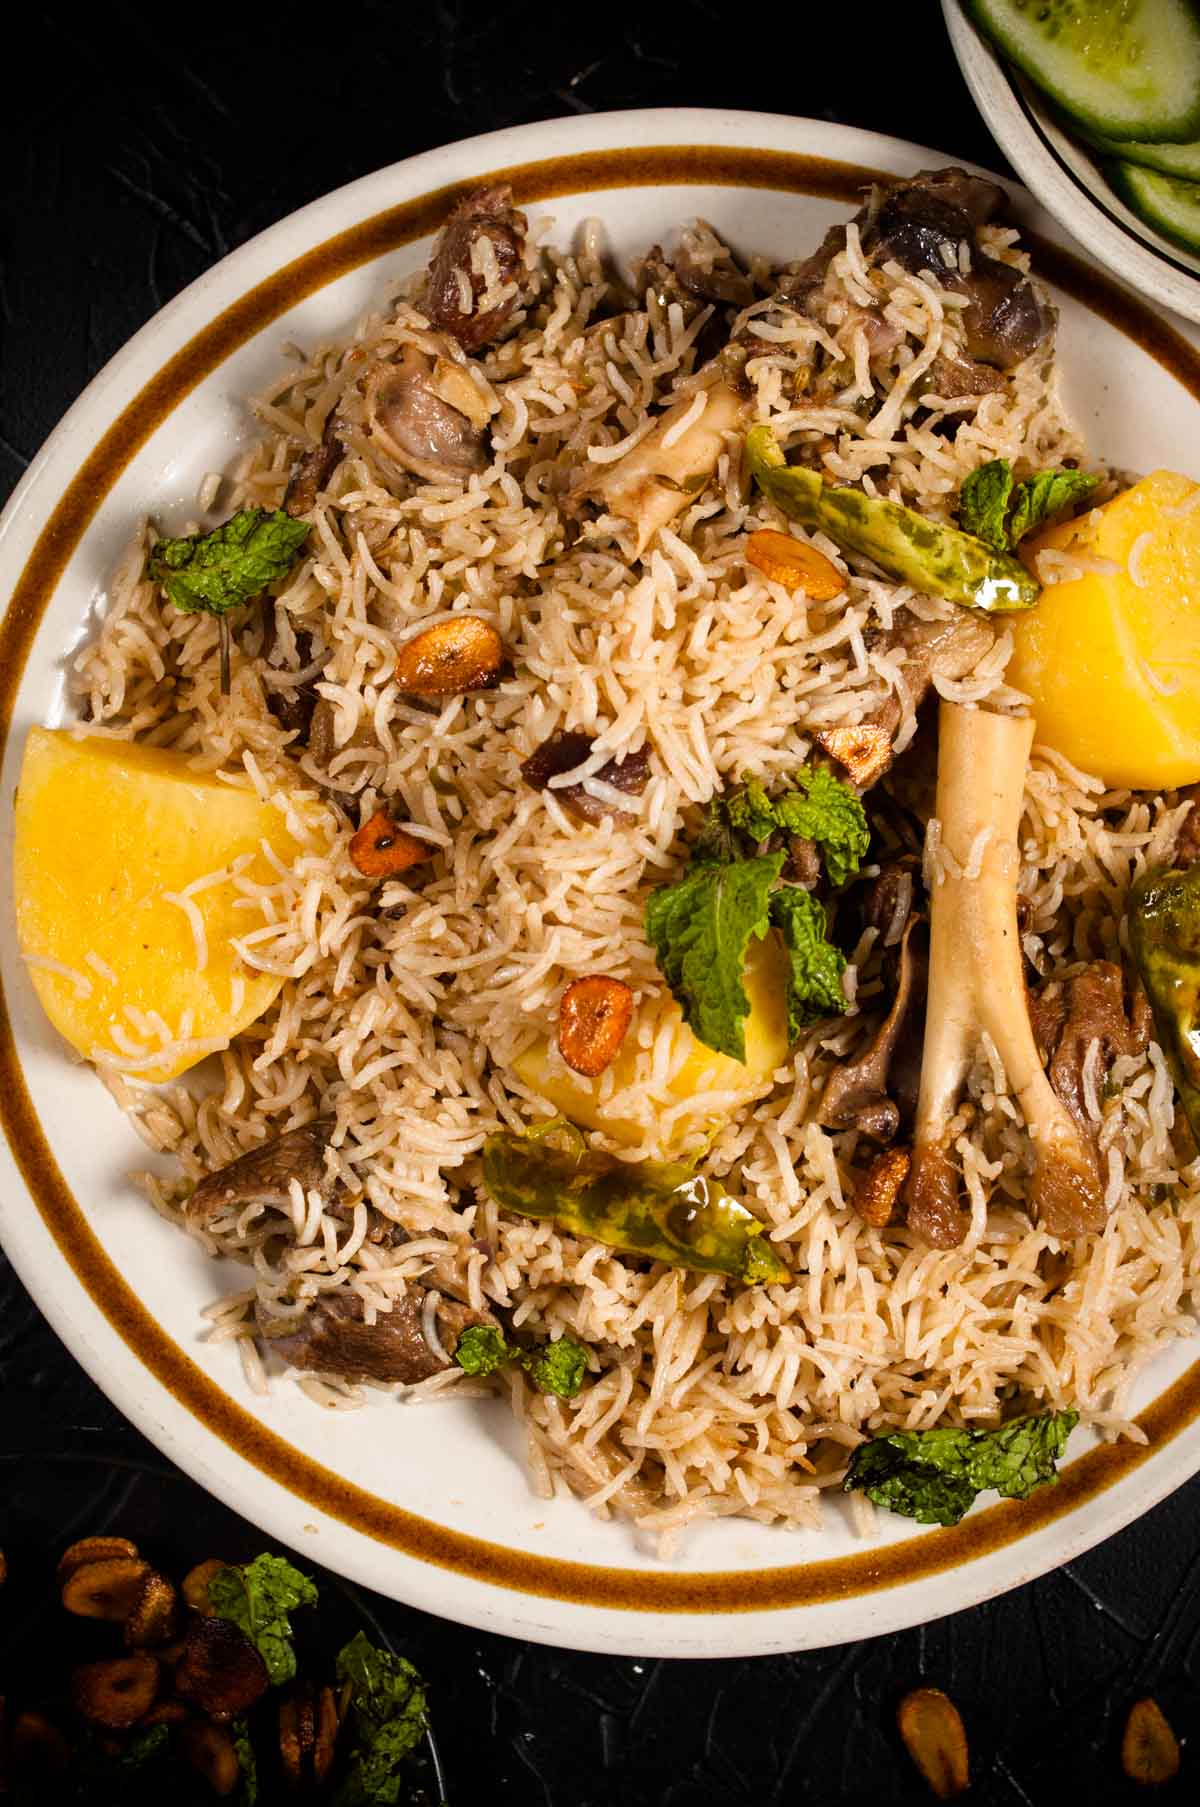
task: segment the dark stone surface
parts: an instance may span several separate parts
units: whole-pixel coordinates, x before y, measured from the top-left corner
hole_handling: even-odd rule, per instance
[[[474,132],[574,111],[663,104],[742,106],[823,117],[909,137],[994,166],[1001,161],[956,72],[936,8],[740,6],[693,0],[653,8],[360,2],[325,10],[43,6],[29,17],[21,58],[8,63],[0,391],[0,474],[7,489],[88,378],[178,289],[255,232],[336,185],[409,154]],[[1200,1479],[1117,1538],[1043,1581],[945,1622],[821,1654],[686,1666],[564,1654],[479,1635],[349,1589],[355,1608],[370,1614],[429,1674],[452,1802],[531,1802],[537,1807],[804,1807],[927,1800],[892,1732],[895,1700],[918,1682],[946,1686],[961,1706],[970,1734],[976,1801],[992,1804],[1129,1801],[1116,1754],[1125,1709],[1140,1693],[1155,1692],[1180,1733],[1200,1726]],[[181,1566],[212,1549],[252,1550],[256,1535],[169,1467],[72,1362],[0,1259],[0,1535],[14,1577],[0,1601],[0,1679],[19,1670],[31,1612],[28,1577],[79,1532],[131,1527]],[[1195,1799],[1195,1759],[1185,1750],[1184,1774],[1166,1798]]]

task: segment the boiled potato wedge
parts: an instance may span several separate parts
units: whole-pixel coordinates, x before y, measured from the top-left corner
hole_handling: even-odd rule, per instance
[[[1035,610],[1009,619],[1016,643],[1007,680],[1032,698],[1038,740],[1111,786],[1156,790],[1200,781],[1200,506],[1187,507],[1200,486],[1182,475],[1159,469],[1100,508],[1047,530],[1020,549],[1033,570],[1037,554],[1048,549],[1090,561],[1083,574],[1048,583]]]
[[[690,1051],[657,1100],[666,1110],[693,1097],[718,1091],[750,1096],[760,1090],[789,1055],[784,956],[774,934],[761,942],[751,942],[743,983],[752,1008],[744,1024],[746,1059],[744,1064],[704,1046],[681,1023],[678,1030],[690,1044]],[[519,1079],[567,1120],[633,1147],[644,1139],[641,1127],[600,1096],[601,1081],[587,1079],[567,1068],[552,1041],[543,1038],[517,1058],[513,1067]],[[610,1069],[617,1094],[635,1080],[638,1054],[637,1014]],[[700,1109],[694,1115],[684,1111],[675,1116],[666,1147],[713,1126]]]
[[[26,744],[15,810],[14,884],[19,941],[39,998],[55,1027],[83,1057],[112,1056],[127,1071],[154,1082],[169,1080],[196,1062],[213,1042],[224,1044],[262,1014],[278,994],[282,980],[245,967],[230,942],[262,921],[254,911],[234,908],[239,893],[230,880],[199,889],[191,899],[203,928],[198,937],[188,911],[175,901],[189,885],[245,856],[244,877],[262,884],[277,880],[261,843],[289,863],[299,850],[280,812],[249,791],[189,770],[183,754],[110,739],[35,727]],[[153,1053],[166,1041],[168,1037],[200,1045],[156,1060]]]

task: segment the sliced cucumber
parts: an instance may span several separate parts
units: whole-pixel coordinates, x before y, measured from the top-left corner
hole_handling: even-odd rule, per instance
[[[1143,220],[1165,236],[1194,253],[1200,254],[1200,183],[1190,182],[1128,162],[1118,161],[1107,166],[1106,170],[1112,187]]]
[[[1110,139],[1185,143],[1200,135],[1200,19],[1189,0],[965,0],[973,19],[1001,50],[1079,124]]]
[[[1064,120],[1064,125],[1105,156],[1152,169],[1188,181],[1200,182],[1200,139],[1189,143],[1145,143],[1109,139],[1100,134],[1081,131],[1076,122]]]

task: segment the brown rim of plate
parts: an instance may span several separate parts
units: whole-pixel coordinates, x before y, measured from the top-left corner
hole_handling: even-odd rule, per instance
[[[31,1196],[63,1257],[107,1321],[149,1371],[186,1409],[251,1465],[293,1494],[365,1536],[476,1581],[575,1604],[647,1612],[707,1613],[776,1610],[828,1602],[920,1579],[1008,1545],[1070,1512],[1138,1467],[1200,1412],[1200,1361],[1137,1416],[1150,1443],[1097,1446],[1067,1465],[1056,1486],[1042,1489],[1028,1501],[994,1504],[952,1529],[934,1531],[855,1556],[747,1571],[664,1573],[608,1568],[519,1552],[439,1526],[362,1489],[286,1443],[225,1394],[166,1334],[105,1253],[57,1166],[24,1081],[5,1000],[0,990],[0,1119]],[[47,520],[0,623],[0,756],[7,740],[21,672],[43,613],[82,535],[125,464],[189,391],[240,345],[301,299],[353,269],[435,231],[451,204],[474,183],[449,186],[376,214],[306,252],[232,304],[174,354],[120,414],[86,459]],[[481,175],[479,181],[507,181],[519,203],[615,187],[700,183],[793,191],[853,203],[869,182],[890,179],[885,171],[789,153],[719,146],[665,145],[545,159]],[[1040,273],[1133,338],[1194,396],[1200,398],[1200,352],[1136,298],[1068,252],[1029,233]]]

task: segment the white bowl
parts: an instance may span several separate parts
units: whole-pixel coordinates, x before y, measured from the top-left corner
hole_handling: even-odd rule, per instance
[[[1200,323],[1200,258],[1174,243],[1139,218],[1109,184],[1094,153],[1066,133],[1036,88],[1002,58],[969,18],[961,0],[941,0],[952,47],[972,95],[996,141],[1034,195],[1072,236],[1143,296]]]
[[[1077,1431],[1062,1481],[1025,1504],[993,1504],[950,1531],[921,1531],[885,1513],[870,1541],[858,1540],[835,1499],[820,1534],[781,1531],[734,1518],[701,1527],[670,1564],[638,1546],[625,1523],[597,1521],[572,1499],[536,1500],[528,1489],[513,1422],[497,1400],[409,1410],[382,1398],[357,1413],[325,1414],[286,1384],[261,1401],[248,1392],[233,1347],[203,1341],[200,1309],[234,1281],[148,1208],[125,1176],[148,1156],[89,1068],[71,1064],[37,1004],[19,958],[7,885],[0,925],[0,965],[8,1016],[0,1012],[0,1111],[9,1145],[0,1155],[0,1234],[15,1266],[57,1332],[122,1410],[182,1468],[279,1541],[371,1587],[462,1622],[546,1642],[648,1655],[713,1656],[817,1647],[938,1617],[1043,1573],[1129,1522],[1200,1468],[1200,1377],[1190,1345],[1176,1343],[1140,1379],[1133,1398],[1152,1443],[1101,1450]],[[38,454],[0,523],[0,583],[13,600],[0,626],[0,728],[9,725],[0,780],[0,834],[11,853],[11,804],[26,729],[62,717],[62,659],[102,602],[107,573],[141,513],[183,506],[253,427],[242,401],[278,368],[284,340],[312,341],[347,328],[390,278],[421,263],[452,187],[504,169],[533,213],[553,212],[560,241],[592,214],[603,217],[618,253],[631,254],[700,213],[742,248],[799,255],[850,209],[873,172],[907,173],[940,160],[920,147],[821,123],[741,113],[657,111],[583,117],[520,128],[432,152],[367,178],[311,205],[229,256],[162,311],[101,373]],[[1199,334],[1185,339],[1063,248],[1063,235],[1018,192],[1015,209],[1038,235],[1040,265],[1057,287],[1068,400],[1095,449],[1125,467],[1189,464],[1200,388]]]

